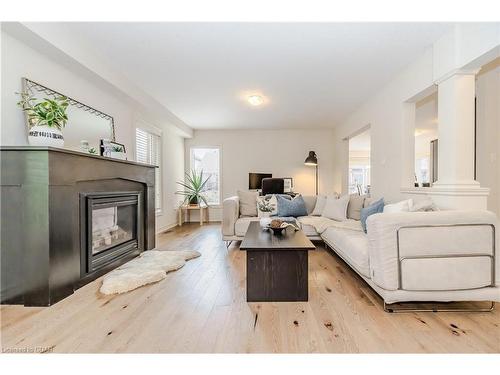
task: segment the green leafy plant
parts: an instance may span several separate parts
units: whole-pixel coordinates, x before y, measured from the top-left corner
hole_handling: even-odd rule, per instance
[[[96,148],[92,147],[93,148],[89,148],[88,152],[91,154],[97,154],[97,152]]]
[[[16,104],[27,114],[29,123],[31,126],[38,125],[45,125],[49,127],[54,127],[61,131],[65,126],[68,120],[66,112],[69,102],[68,98],[63,96],[58,96],[53,99],[44,98],[43,100],[39,101],[27,93],[17,93],[21,96],[21,100]]]
[[[208,202],[202,193],[210,177],[203,179],[203,171],[197,174],[196,170],[192,170],[191,173],[186,173],[185,182],[179,181],[176,183],[185,189],[178,192],[177,190],[176,194],[184,196],[184,200],[183,203],[189,202],[191,204],[197,204],[201,201],[208,206]]]
[[[112,149],[113,152],[123,152],[123,147],[121,146],[113,146]]]

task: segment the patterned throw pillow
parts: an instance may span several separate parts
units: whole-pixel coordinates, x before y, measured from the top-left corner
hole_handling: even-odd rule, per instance
[[[279,195],[277,195],[278,216],[283,217],[292,217],[307,216],[307,211],[304,200],[300,195],[295,197],[291,200],[285,198]]]
[[[275,195],[270,195],[266,196],[259,196],[257,199],[257,203],[258,217],[263,218],[263,217],[276,216],[278,212],[277,201],[277,199]]]
[[[382,213],[384,209],[384,200],[382,197],[381,199],[373,203],[369,206],[361,209],[360,218],[360,219],[364,232],[367,233],[366,221],[368,217],[374,214],[378,213]]]

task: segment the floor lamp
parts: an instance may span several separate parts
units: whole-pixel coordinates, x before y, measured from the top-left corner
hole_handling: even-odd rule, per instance
[[[316,195],[318,195],[318,160],[315,151],[309,151],[309,154],[303,163],[308,166],[313,166],[315,167],[316,187]]]

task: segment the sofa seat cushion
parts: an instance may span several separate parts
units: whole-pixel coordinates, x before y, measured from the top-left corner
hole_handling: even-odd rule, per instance
[[[311,237],[315,237],[319,236],[319,235],[316,230],[312,225],[304,224],[300,223],[301,229],[306,236]]]
[[[299,223],[302,230],[306,236],[319,236],[319,234],[315,228],[312,224],[311,221],[316,219],[321,220],[323,219],[320,217],[306,216],[302,216],[297,218],[297,220]]]
[[[330,227],[323,232],[321,236],[326,243],[331,247],[347,262],[361,274],[366,277],[370,278],[370,270],[368,246],[368,239],[365,233],[358,231]]]
[[[261,219],[257,217],[241,217],[236,220],[235,227],[235,235],[237,236],[244,237],[246,233],[251,222],[257,221],[258,223]]]

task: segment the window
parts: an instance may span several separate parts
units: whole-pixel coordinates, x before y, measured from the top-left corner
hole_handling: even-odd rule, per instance
[[[203,171],[203,178],[209,178],[209,180],[205,186],[204,195],[207,201],[211,205],[219,205],[221,197],[220,180],[220,149],[215,147],[202,147],[198,148],[191,148],[191,156],[190,161],[191,169],[198,172]]]
[[[161,212],[162,204],[162,190],[161,167],[161,136],[157,134],[138,128],[136,128],[136,161],[139,162],[158,166],[155,170],[155,207],[157,213]]]

